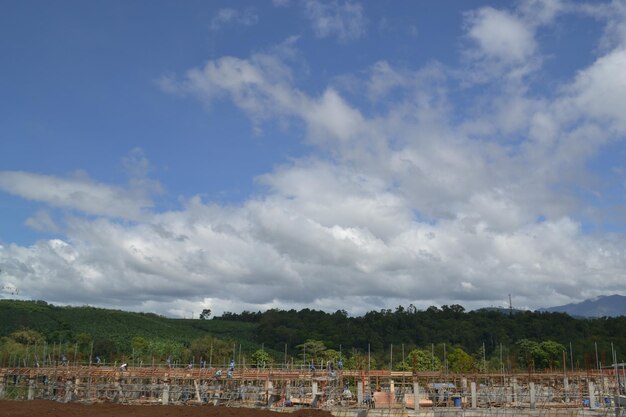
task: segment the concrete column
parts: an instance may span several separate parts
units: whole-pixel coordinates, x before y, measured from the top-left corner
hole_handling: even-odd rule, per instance
[[[590,404],[590,408],[595,408],[596,406],[596,401],[597,403],[596,396],[594,382],[592,381],[588,381],[589,398]]]
[[[77,377],[75,380],[74,387],[74,394],[76,398],[79,398],[79,391],[81,388],[81,379]]]
[[[471,386],[470,384],[471,390],[471,407],[472,409],[476,409],[477,407],[477,397],[476,382],[471,382]]]
[[[202,404],[202,399],[200,393],[199,385],[198,380],[195,379],[193,380],[195,389],[196,397],[196,401],[200,404]]]
[[[466,391],[467,389],[467,378],[463,377],[461,379],[461,387],[463,391]]]
[[[563,382],[565,395],[565,399],[564,400],[566,403],[570,402],[569,391],[569,382],[568,377],[564,377]]]
[[[55,387],[58,382],[58,380],[56,379],[51,380],[49,377],[45,377],[47,378],[47,397],[52,397],[54,391],[55,393]]]
[[[266,396],[266,400],[268,405],[272,404],[271,403],[273,392],[273,382],[269,380],[266,380],[265,386]]]
[[[513,401],[516,405],[518,402],[518,391],[517,382],[516,378],[513,378],[512,381],[513,399]]]
[[[395,403],[395,382],[392,380],[390,380],[390,403]]]
[[[530,406],[530,409],[535,409],[536,400],[535,397],[535,384],[532,382],[530,382],[529,385]]]
[[[318,385],[317,381],[313,381],[312,384],[312,394],[314,398],[317,394],[318,390]]]
[[[66,380],[65,397],[64,402],[67,403],[71,402],[72,398],[73,391],[72,384],[72,383],[69,379],[67,382]]]
[[[364,397],[364,388],[363,383],[362,381],[358,381],[357,384],[357,397],[358,405],[361,406],[363,405]]]
[[[1,374],[0,379],[0,400],[1,400],[5,398],[6,380],[5,376]]]
[[[27,399],[30,400],[34,400],[35,396],[35,384],[36,380],[33,378],[29,378],[29,384],[28,395]]]
[[[162,402],[161,400],[162,405],[168,405],[169,403],[169,395],[170,387],[169,380],[164,380],[163,383],[162,398]]]
[[[124,393],[123,395],[122,380],[118,375],[118,378],[116,379],[115,386],[117,389],[117,402],[123,401]],[[114,400],[115,402],[115,398],[114,396]]]
[[[414,397],[414,416],[417,417],[419,414],[420,407],[419,404],[420,399],[419,388],[419,383],[415,382],[413,383]]]

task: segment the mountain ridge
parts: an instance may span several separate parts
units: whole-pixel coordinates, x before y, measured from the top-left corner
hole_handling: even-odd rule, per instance
[[[600,296],[582,301],[577,303],[571,303],[563,305],[544,308],[536,310],[542,312],[561,312],[566,313],[572,316],[587,317],[611,317],[626,316],[626,297],[618,294]]]

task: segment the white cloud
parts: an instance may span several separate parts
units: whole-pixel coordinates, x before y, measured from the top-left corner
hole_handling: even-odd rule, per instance
[[[116,217],[124,219],[140,219],[144,211],[152,206],[151,201],[142,193],[138,195],[122,188],[95,182],[87,178],[80,177],[68,178],[62,178],[18,171],[0,171],[0,190],[16,195],[26,199],[45,203],[55,207],[77,210],[87,214]]]
[[[587,162],[608,141],[622,139],[626,121],[620,110],[626,100],[623,71],[626,61],[622,48],[612,49],[554,92],[530,94],[524,75],[540,49],[534,37],[538,26],[550,23],[563,9],[560,1],[527,1],[511,13],[486,7],[468,15],[467,35],[475,42],[470,59],[487,62],[480,70],[495,69],[493,76],[504,78],[479,95],[457,99],[465,92],[453,70],[437,63],[418,68],[401,68],[381,59],[352,80],[362,94],[346,95],[337,87],[324,86],[314,93],[299,87],[290,59],[298,56],[293,38],[277,48],[245,58],[224,56],[176,77],[162,78],[163,90],[193,96],[212,107],[221,100],[231,100],[259,130],[277,119],[294,136],[303,133],[316,150],[309,155],[291,160],[258,177],[259,193],[236,205],[222,206],[195,197],[184,201],[179,209],[141,215],[151,202],[145,197],[161,188],[147,180],[150,166],[140,150],[132,151],[123,164],[130,177],[127,189],[82,178],[65,179],[23,172],[0,172],[0,188],[25,198],[76,211],[64,218],[64,236],[25,247],[11,244],[0,247],[0,268],[10,284],[22,289],[24,296],[52,301],[126,306],[188,316],[209,307],[215,312],[310,306],[330,310],[345,308],[352,314],[409,302],[422,308],[435,303],[460,303],[469,308],[497,304],[513,293],[515,304],[532,308],[560,304],[601,294],[625,292],[626,243],[622,234],[609,237],[585,233],[582,213],[593,208],[578,195],[590,182]],[[334,16],[349,3],[334,2],[309,6],[313,16]],[[55,216],[43,210],[27,220],[32,227],[52,230]],[[328,23],[317,35],[350,40],[358,37]],[[132,223],[118,222],[117,218],[136,220]],[[523,66],[520,75],[508,75]]]
[[[569,8],[562,0],[525,0],[520,3],[519,9],[521,14],[526,22],[531,25],[544,25],[552,22],[555,17]]]
[[[566,218],[557,221],[519,227],[504,234],[488,227],[492,219],[479,217],[471,227],[467,217],[430,224],[412,220],[406,203],[392,194],[380,194],[379,185],[356,177],[333,177],[332,171],[316,165],[296,167],[298,177],[284,181],[292,175],[292,167],[276,174],[273,197],[252,201],[240,208],[206,205],[194,198],[180,212],[166,212],[135,226],[122,226],[103,219],[95,221],[74,219],[69,221],[68,239],[44,241],[30,247],[7,246],[0,249],[0,264],[9,283],[21,288],[25,296],[53,301],[117,305],[153,306],[161,312],[200,311],[199,305],[215,311],[268,308],[289,305],[322,305],[332,310],[344,306],[345,300],[351,300],[350,312],[357,314],[372,308],[363,297],[377,297],[396,300],[400,303],[427,303],[441,297],[462,300],[464,305],[479,305],[487,300],[497,300],[511,292],[530,306],[549,305],[553,293],[565,297],[576,298],[589,273],[602,276],[592,291],[612,291],[620,288],[624,267],[620,249],[604,242],[602,246],[581,234],[577,224]],[[327,186],[326,201],[312,198],[312,194]],[[487,208],[499,217],[507,212],[487,203]],[[335,185],[334,178],[343,178],[343,184]],[[187,309],[181,300],[187,300]]]
[[[337,92],[332,89],[327,89],[319,99],[312,101],[308,100],[301,110],[299,115],[305,119],[309,128],[312,132],[312,136],[320,138],[327,137],[334,137],[346,141],[354,138],[362,129],[365,122],[359,111],[353,108],[341,98]]]
[[[467,19],[469,25],[468,36],[477,43],[481,55],[488,59],[494,59],[511,63],[521,63],[535,52],[536,46],[532,31],[518,18],[507,12],[488,7],[484,7],[468,15]]]
[[[572,100],[579,111],[579,115],[590,117],[601,123],[607,123],[622,132],[626,132],[626,115],[623,110],[626,105],[626,65],[626,49],[617,49],[601,57],[588,68],[580,72],[573,83],[569,88]]]
[[[25,224],[34,229],[38,231],[47,232],[55,232],[57,233],[61,231],[61,229],[55,222],[49,212],[43,210],[39,210],[34,216],[28,218],[25,222]]]
[[[466,39],[470,42],[462,52],[467,67],[458,75],[468,83],[502,82],[512,86],[516,83],[518,88],[525,87],[522,81],[525,77],[541,68],[543,58],[537,41],[535,37],[537,30],[552,23],[556,17],[567,9],[560,0],[526,0],[520,2],[518,8],[512,11],[497,9],[487,6],[464,13]]]
[[[362,5],[358,3],[350,1],[345,1],[341,2],[334,0],[327,2],[321,2],[313,0],[305,0],[304,7],[307,16],[311,22],[316,36],[320,38],[335,37],[341,42],[346,42],[356,40],[365,35],[367,22]]]
[[[371,75],[367,85],[368,98],[373,101],[377,100],[385,96],[389,92],[395,88],[405,85],[407,81],[405,76],[399,73],[385,61],[379,61],[372,66],[371,71]]]
[[[235,24],[245,26],[250,26],[256,24],[258,21],[258,16],[253,9],[249,8],[243,10],[243,11],[231,8],[223,8],[218,10],[217,14],[212,18],[209,26],[212,31],[218,31],[228,24]]]
[[[165,91],[191,94],[210,104],[221,96],[227,96],[252,118],[253,122],[258,123],[271,117],[287,118],[297,117],[305,121],[312,140],[317,141],[337,140],[342,141],[353,139],[360,131],[364,122],[360,112],[350,106],[330,87],[318,98],[309,97],[291,85],[291,71],[278,56],[269,54],[254,54],[248,60],[234,57],[224,57],[207,63],[204,68],[189,70],[183,80],[178,82],[170,78],[162,79],[161,84]]]
[[[600,21],[605,23],[603,31],[603,36],[599,44],[601,48],[606,52],[626,45],[626,26],[624,22],[626,19],[626,4],[622,1],[612,1],[608,2],[571,3],[569,5],[572,10],[592,17]]]

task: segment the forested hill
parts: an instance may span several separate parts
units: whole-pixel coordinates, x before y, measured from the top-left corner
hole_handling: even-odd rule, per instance
[[[25,343],[33,343],[38,341],[50,344],[59,344],[89,346],[97,353],[109,357],[120,356],[132,350],[150,345],[155,349],[166,351],[177,351],[190,346],[192,341],[207,338],[215,339],[216,343],[222,341],[236,341],[249,350],[255,348],[256,324],[213,320],[185,319],[172,319],[150,313],[137,313],[84,306],[80,307],[65,307],[57,306],[41,301],[0,300],[0,336],[6,344],[6,339],[16,332],[20,333],[19,338]],[[23,331],[37,332],[33,337]]]
[[[88,350],[110,358],[122,357],[131,353],[161,359],[174,353],[180,361],[195,360],[220,352],[225,359],[233,352],[235,346],[240,355],[249,357],[260,348],[275,361],[281,361],[285,353],[296,360],[302,359],[302,349],[317,349],[317,353],[342,351],[344,358],[370,351],[379,364],[388,361],[393,344],[395,354],[414,350],[433,351],[440,356],[447,351],[487,360],[502,361],[501,357],[527,359],[529,350],[537,358],[533,365],[553,363],[551,357],[561,360],[564,351],[573,353],[573,360],[580,367],[595,365],[597,361],[610,364],[612,343],[621,359],[626,353],[626,317],[585,319],[578,319],[562,313],[520,312],[513,314],[484,310],[466,312],[459,304],[418,310],[412,306],[371,312],[359,317],[350,317],[344,310],[331,313],[307,309],[301,310],[231,313],[209,319],[172,319],[148,313],[134,313],[90,307],[58,307],[39,301],[0,300],[0,355],[9,355],[20,346],[26,351],[28,345],[45,343],[68,347],[73,345],[88,358]]]
[[[418,310],[412,306],[405,308],[401,306],[393,310],[372,311],[360,317],[349,317],[345,310],[332,313],[306,309],[298,311],[269,310],[263,313],[244,312],[240,314],[227,313],[215,319],[258,323],[257,336],[265,345],[280,350],[286,342],[290,347],[309,339],[322,340],[329,346],[367,350],[368,346],[375,351],[389,350],[391,343],[397,347],[403,345],[421,347],[444,343],[460,347],[469,352],[478,352],[484,345],[487,355],[497,352],[501,345],[506,349],[525,339],[536,341],[552,340],[567,346],[571,343],[573,351],[579,352],[581,361],[585,353],[595,355],[596,343],[600,355],[610,359],[611,343],[618,347],[618,351],[626,355],[626,316],[585,319],[575,318],[563,313],[546,313],[525,311],[512,314],[486,310],[466,312],[461,305],[445,305],[440,308],[430,307],[425,310]]]

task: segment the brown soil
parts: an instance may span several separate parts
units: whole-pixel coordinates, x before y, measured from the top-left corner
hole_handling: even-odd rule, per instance
[[[0,401],[0,417],[125,417],[253,417],[279,417],[285,415],[272,411],[260,409],[212,406],[208,405],[198,406],[178,406],[170,405],[166,406],[154,405],[150,406],[132,405],[125,405],[109,403],[100,403],[88,405],[75,403],[63,403],[41,400],[32,401]],[[296,417],[333,417],[328,411],[313,409],[298,409],[286,415]]]

